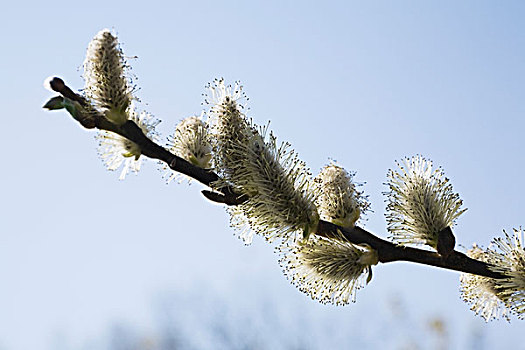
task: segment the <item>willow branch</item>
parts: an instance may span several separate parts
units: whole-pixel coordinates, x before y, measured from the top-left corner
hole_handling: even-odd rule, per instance
[[[428,265],[446,269],[469,273],[494,278],[504,278],[506,277],[489,269],[489,265],[483,262],[473,259],[462,253],[454,250],[447,256],[440,255],[439,253],[425,250],[397,245],[391,242],[382,239],[376,236],[362,228],[357,226],[353,228],[343,228],[329,222],[324,221],[320,221],[317,234],[327,237],[335,236],[340,231],[346,239],[355,244],[366,244],[378,252],[378,260],[383,263],[398,261],[405,261]]]
[[[493,278],[506,278],[502,274],[492,271],[488,264],[468,257],[464,254],[453,249],[455,241],[452,231],[448,227],[442,231],[444,237],[449,237],[442,249],[438,242],[438,253],[415,248],[400,246],[380,238],[360,227],[344,228],[326,221],[320,220],[316,234],[325,237],[337,237],[339,232],[349,241],[355,244],[366,244],[378,252],[378,261],[385,263],[400,261],[406,261],[416,263]],[[209,200],[230,205],[238,205],[249,199],[244,195],[239,195],[230,187],[223,187],[216,189],[213,185],[219,180],[219,176],[210,170],[200,168],[181,158],[154,142],[145,135],[135,122],[129,120],[120,126],[110,122],[100,113],[81,116],[74,116],[77,121],[86,128],[95,128],[113,132],[137,144],[144,156],[164,162],[173,170],[192,178],[213,189],[212,191],[205,190],[201,193]],[[82,96],[74,92],[59,78],[53,78],[50,83],[52,89],[71,101],[75,101],[84,107],[88,107],[89,102]],[[53,109],[46,104],[45,108]]]
[[[82,125],[87,128],[95,128],[112,132],[124,137],[138,145],[141,150],[141,154],[149,158],[160,160],[168,165],[170,169],[181,173],[196,180],[216,191],[205,191],[204,195],[211,200],[229,205],[236,205],[241,203],[246,200],[246,197],[235,193],[231,187],[225,186],[218,188],[212,185],[219,180],[218,175],[208,169],[204,169],[196,166],[169,151],[148,138],[134,121],[130,120],[121,125],[117,125],[109,121],[100,113],[91,113],[83,115],[81,114],[74,118]],[[83,107],[89,107],[89,102],[82,96],[77,94],[66,85],[61,78],[55,77],[50,81],[50,85],[53,90],[59,93],[65,98],[78,103]]]

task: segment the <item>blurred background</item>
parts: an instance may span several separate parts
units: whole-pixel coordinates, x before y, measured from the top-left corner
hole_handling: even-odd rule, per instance
[[[395,349],[524,349],[522,320],[483,322],[459,299],[459,273],[399,262],[375,267],[373,281],[357,293],[357,303],[342,307],[322,305],[296,290],[283,275],[272,247],[257,236],[248,248],[233,234],[224,209],[203,199],[199,183],[166,185],[154,161],[145,162],[142,172],[119,182],[117,172],[107,172],[97,155],[94,132],[81,129],[65,112],[46,112],[41,107],[53,94],[41,87],[45,77],[59,75],[74,89],[82,88],[81,67],[89,40],[102,28],[115,30],[137,78],[139,106],[163,121],[158,127],[164,141],[182,118],[200,113],[205,84],[220,76],[228,82],[242,80],[249,99],[250,114],[259,125],[269,121],[280,141],[289,141],[315,174],[332,158],[356,174],[373,206],[365,227],[382,237],[387,237],[384,213],[385,174],[401,157],[422,154],[442,166],[469,209],[454,228],[458,243],[467,249],[475,242],[486,247],[492,238],[525,223],[524,147],[525,3],[518,1],[409,1],[339,2],[295,1],[143,1],[111,2],[95,0],[87,3],[22,1],[5,4],[0,15],[2,42],[0,94],[4,126],[0,144],[5,153],[0,178],[0,349],[299,349],[376,348]]]

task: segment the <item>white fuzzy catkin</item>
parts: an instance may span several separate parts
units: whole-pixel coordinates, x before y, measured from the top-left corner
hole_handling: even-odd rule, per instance
[[[198,167],[203,168],[208,168],[211,157],[211,146],[209,140],[207,126],[202,119],[196,116],[192,116],[182,120],[176,127],[175,134],[171,137],[172,142],[171,151]]]
[[[130,171],[137,173],[140,169],[142,161],[141,150],[139,146],[133,142],[115,133],[107,131],[102,131],[98,133],[97,138],[99,141],[99,154],[108,169],[112,171],[119,169],[123,163],[124,165],[118,179],[123,180]],[[155,129],[160,121],[156,119],[151,115],[145,112],[137,113],[132,103],[128,109],[130,111],[130,120],[134,121],[147,137],[155,141],[159,138]]]
[[[504,231],[504,237],[495,238],[487,251],[488,257],[488,262],[492,264],[492,270],[508,277],[497,281],[499,297],[504,300],[507,307],[521,319],[525,318],[525,260],[524,231],[521,229],[513,229],[513,234],[509,234]]]
[[[246,98],[239,83],[227,87],[221,78],[208,86],[208,102],[212,106],[209,113],[211,129],[214,141],[214,166],[222,181],[215,186],[228,185],[233,186],[239,193],[248,195],[249,199],[230,213],[234,214],[241,210],[243,215],[232,218],[232,226],[245,232],[247,227],[271,241],[276,238],[294,239],[299,232],[306,237],[316,229],[319,219],[314,202],[314,195],[312,191],[311,176],[304,162],[301,161],[287,143],[278,145],[274,134],[266,132],[266,128],[259,127],[246,117],[241,101]]]
[[[509,311],[498,293],[497,286],[497,280],[490,278],[466,273],[462,273],[460,277],[460,290],[463,300],[471,306],[471,310],[476,314],[484,318],[486,322],[497,319],[501,317],[509,321]],[[478,246],[474,244],[473,248],[467,251],[467,255],[471,258],[481,261],[486,262],[490,260],[488,253],[484,251]]]
[[[452,227],[456,219],[467,209],[461,209],[462,201],[457,193],[453,192],[452,187],[441,168],[432,169],[432,162],[420,156],[415,156],[409,159],[405,158],[402,164],[397,163],[399,170],[390,170],[388,174],[388,181],[389,191],[385,193],[387,197],[386,217],[388,224],[388,230],[392,233],[392,237],[395,242],[402,245],[413,244],[424,244],[437,248],[438,232],[448,226]]]
[[[366,197],[356,189],[356,185],[353,181],[354,174],[348,172],[337,164],[333,163],[324,167],[314,180],[317,196],[315,201],[319,212],[320,218],[343,227],[353,227],[360,216],[360,214],[365,212],[370,207]]]
[[[342,236],[336,240],[318,236],[311,237],[308,241],[290,242],[285,242],[278,248],[278,252],[281,256],[279,262],[287,278],[300,290],[319,302],[340,305],[344,305],[355,301],[356,291],[369,282],[372,276],[371,266],[377,264],[378,260],[377,252],[364,245],[356,245],[349,242]]]
[[[168,150],[198,167],[206,169],[210,167],[210,162],[212,153],[207,124],[203,121],[202,117],[192,116],[184,119],[176,126],[174,134],[169,137]],[[168,183],[177,178],[187,178],[190,183],[191,178],[171,170],[167,164],[163,164],[161,169],[165,171]]]
[[[127,111],[132,99],[132,88],[130,80],[127,76],[127,66],[122,51],[119,46],[117,38],[107,29],[103,29],[95,36],[89,44],[84,65],[84,73],[85,87],[84,92],[86,96],[97,108],[103,112],[107,119],[119,125],[124,123],[128,118]]]
[[[464,301],[470,304],[473,311],[487,321],[503,317],[508,320],[511,313],[516,315],[520,319],[525,318],[525,259],[524,232],[521,228],[513,230],[513,235],[504,231],[504,236],[493,239],[489,248],[484,251],[477,246],[467,252],[469,257],[482,261],[488,264],[490,270],[501,274],[505,277],[497,279],[463,273],[461,277],[461,291]]]

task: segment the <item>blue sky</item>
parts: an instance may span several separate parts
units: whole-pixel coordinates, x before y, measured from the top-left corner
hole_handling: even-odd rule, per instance
[[[42,81],[49,75],[59,75],[75,89],[83,86],[80,69],[88,42],[101,28],[115,29],[127,56],[138,79],[140,106],[162,120],[159,129],[165,138],[180,119],[200,112],[205,84],[217,77],[242,81],[249,98],[250,114],[261,125],[268,120],[279,139],[290,142],[315,173],[332,158],[356,173],[373,205],[365,227],[386,238],[384,211],[385,174],[397,159],[420,153],[442,166],[468,209],[454,230],[459,243],[468,247],[474,242],[485,246],[505,229],[524,225],[523,147],[525,80],[525,6],[522,2],[454,1],[340,2],[271,1],[257,2],[91,2],[77,5],[70,2],[18,2],[7,5],[0,16],[3,50],[0,62],[4,133],[0,143],[4,152],[0,208],[0,349],[55,348],[84,348],[98,343],[115,323],[126,323],[140,333],[154,333],[162,303],[175,303],[178,320],[203,326],[218,303],[232,317],[232,328],[247,324],[278,339],[288,339],[282,329],[318,349],[322,344],[370,347],[405,343],[412,338],[424,348],[431,348],[421,325],[432,317],[441,317],[448,323],[452,348],[469,346],[472,334],[483,333],[487,348],[502,344],[520,349],[523,321],[483,323],[459,298],[457,273],[403,263],[376,266],[373,281],[357,294],[357,304],[337,308],[318,304],[296,290],[282,275],[273,248],[258,238],[247,248],[234,236],[223,208],[205,201],[199,193],[200,185],[165,185],[153,161],[139,174],[118,182],[118,173],[107,172],[98,158],[92,132],[83,130],[64,113],[45,112],[41,107],[52,94],[42,88]],[[403,301],[405,327],[390,309],[393,299]]]

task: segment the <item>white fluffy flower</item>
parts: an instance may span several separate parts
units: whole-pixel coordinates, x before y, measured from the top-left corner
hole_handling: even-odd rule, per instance
[[[348,172],[337,164],[333,163],[324,167],[314,180],[317,192],[316,202],[321,220],[322,219],[343,227],[353,227],[359,218],[361,213],[366,211],[369,206],[367,199],[363,194],[356,189],[356,184],[352,182],[354,174]]]
[[[108,29],[103,29],[95,36],[89,44],[84,64],[85,96],[94,103],[96,107],[102,111],[107,119],[118,125],[122,124],[129,118],[126,112],[132,99],[132,87],[130,83],[130,79],[126,76],[127,70],[127,66],[122,51],[119,46],[117,39]]]
[[[488,249],[484,251],[476,246],[468,251],[468,255],[473,258],[487,263],[492,271],[499,273],[505,277],[496,279],[462,273],[461,280],[461,290],[465,301],[471,304],[471,309],[483,317],[487,321],[504,316],[509,321],[509,314],[514,313],[522,320],[525,316],[525,258],[524,233],[521,228],[518,230],[514,228],[512,236],[504,231],[504,238],[494,238]]]
[[[241,87],[238,83],[233,86],[226,86],[221,78],[210,85],[207,103],[211,104],[210,117],[211,130],[214,141],[214,167],[222,180],[216,186],[230,185],[239,193],[247,195],[249,199],[239,206],[243,215],[232,220],[232,224],[243,232],[248,228],[270,240],[277,238],[295,238],[297,233],[307,236],[316,229],[319,220],[312,190],[310,174],[304,162],[300,160],[287,143],[278,145],[274,134],[266,132],[266,128],[261,128],[252,123],[243,113],[244,107],[238,103],[245,98]]]
[[[215,170],[225,182],[216,185],[230,185],[237,169],[245,159],[243,154],[244,146],[248,141],[256,132],[251,123],[246,117],[243,112],[245,108],[243,104],[246,98],[241,86],[237,81],[233,87],[225,85],[224,79],[215,79],[213,83],[208,84],[205,103],[210,106],[208,123],[210,126],[213,141]],[[248,184],[238,182],[234,184],[241,192],[255,192],[247,188]]]
[[[386,217],[388,224],[388,229],[392,234],[395,242],[402,245],[411,244],[425,244],[437,248],[438,232],[448,227],[452,227],[456,219],[467,209],[461,209],[462,201],[457,193],[453,192],[452,187],[441,168],[432,169],[432,162],[420,156],[416,156],[409,159],[405,157],[403,164],[397,163],[399,171],[390,170],[388,174],[388,184],[390,191],[385,193],[387,197],[387,208]]]
[[[202,168],[210,168],[211,155],[211,146],[209,141],[208,126],[203,122],[202,117],[193,116],[183,119],[176,127],[174,135],[169,137],[169,143],[168,147],[171,152],[184,159],[196,166]],[[180,173],[172,171],[167,165],[163,165],[163,169],[167,171],[168,183],[174,179],[180,177]]]
[[[128,172],[132,171],[136,173],[140,170],[142,160],[141,155],[141,150],[139,146],[126,138],[112,132],[106,131],[101,131],[97,136],[99,143],[99,154],[109,170],[115,171],[124,164],[119,179],[123,180]],[[130,120],[134,121],[148,138],[156,141],[157,135],[155,128],[160,122],[151,115],[145,112],[138,114],[134,109],[132,104],[127,112],[130,116]]]
[[[344,305],[355,301],[355,292],[369,282],[372,276],[371,266],[377,264],[378,260],[377,252],[366,245],[356,245],[349,242],[342,236],[336,239],[331,239],[313,235],[308,241],[300,241],[293,243],[284,243],[277,249],[281,255],[279,262],[287,278],[301,291],[307,294],[312,298],[323,303],[329,303],[337,305]]]
[[[498,292],[498,280],[486,277],[466,273],[462,273],[460,277],[460,291],[462,295],[462,299],[467,303],[471,305],[471,310],[485,319],[487,322],[493,319],[498,319],[502,317],[509,320],[509,312],[504,302]],[[467,251],[467,255],[472,258],[478,260],[488,263],[490,259],[490,254],[484,251],[478,246],[474,244],[473,248]]]
[[[505,301],[506,305],[522,320],[525,316],[525,258],[524,231],[520,228],[518,231],[516,228],[511,236],[504,230],[505,238],[495,238],[492,243],[487,252],[488,256],[488,262],[493,265],[492,270],[508,277],[497,280],[498,289],[499,293],[498,296]]]

